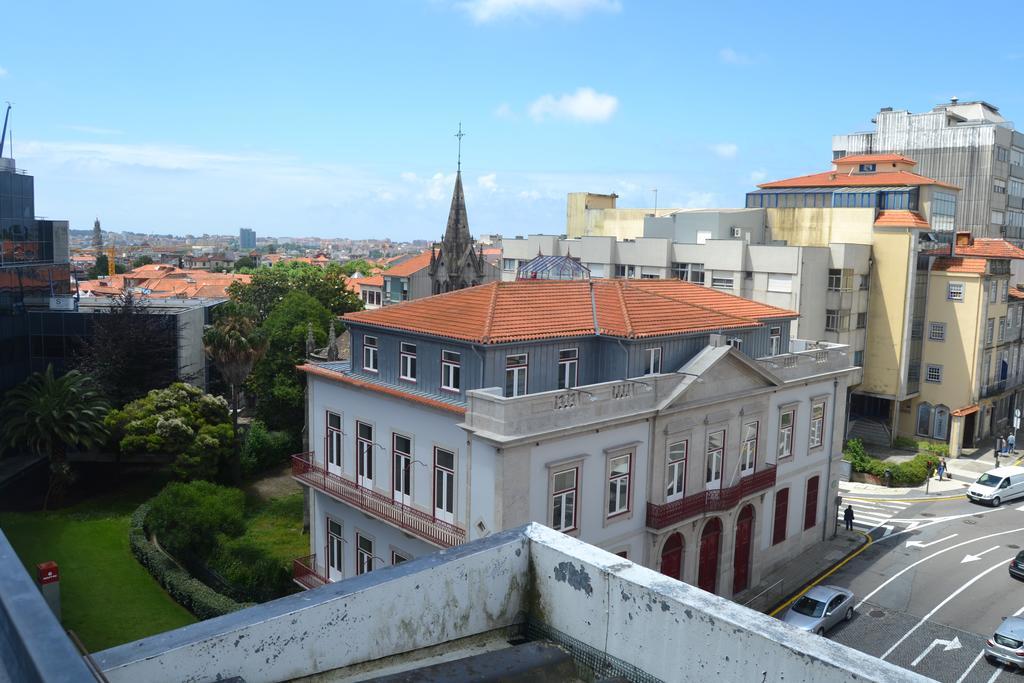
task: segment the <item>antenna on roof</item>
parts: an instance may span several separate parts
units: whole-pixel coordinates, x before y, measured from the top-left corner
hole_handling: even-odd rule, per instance
[[[9,115],[12,108],[12,102],[6,101],[7,106],[5,114],[2,134],[0,134],[0,157],[2,157],[4,145],[5,143],[8,125]],[[13,155],[13,149],[12,151],[12,157]]]
[[[460,120],[458,132],[454,135],[458,138],[458,164],[457,168],[460,173],[461,170],[461,145],[462,139],[466,134],[462,130]]]

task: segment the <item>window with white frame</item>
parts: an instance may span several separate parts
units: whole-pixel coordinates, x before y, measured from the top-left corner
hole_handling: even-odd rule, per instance
[[[856,329],[866,329],[867,316],[867,312],[858,312],[856,320]]]
[[[343,534],[343,528],[340,523],[330,518],[327,518],[327,534],[328,536],[327,547],[328,578],[332,581],[340,580],[344,575],[344,570],[343,561],[344,555],[343,550],[345,542]]]
[[[944,342],[946,335],[946,323],[938,322],[929,322],[929,335],[928,337],[930,341]]]
[[[1006,304],[1008,300],[1009,280],[1003,280],[1001,283],[1001,301]]]
[[[781,331],[781,327],[769,327],[769,355],[779,355],[781,352],[782,344]]]
[[[503,258],[502,262],[504,271],[508,272],[516,270],[516,259],[508,258]]]
[[[947,300],[954,301],[964,301],[964,284],[961,282],[951,282],[947,284]]]
[[[411,505],[411,495],[412,442],[409,437],[394,432],[393,437],[393,499],[406,505]]]
[[[1006,322],[1005,317],[1001,316],[998,319],[998,337],[997,337],[1000,342],[1004,341],[1006,334]]]
[[[607,516],[611,517],[628,512],[630,508],[630,489],[632,452],[608,458],[608,495]]]
[[[997,194],[1007,194],[1007,184],[1006,180],[995,178],[993,180],[993,192]]]
[[[564,349],[559,351],[558,377],[558,389],[570,389],[577,386],[578,374],[578,348]]]
[[[343,441],[342,418],[340,414],[328,411],[326,415],[327,420],[325,440],[326,444],[326,458],[329,471],[335,469],[339,470],[343,468]]]
[[[779,459],[790,457],[793,453],[793,443],[795,415],[795,408],[787,408],[780,411],[777,454]]]
[[[461,354],[458,352],[442,350],[441,375],[441,388],[445,390],[454,391],[460,391],[461,387]]]
[[[356,560],[356,574],[359,575],[367,573],[373,570],[374,554],[374,543],[372,539],[358,532],[356,535],[357,555]]]
[[[995,281],[993,281],[988,284],[989,302],[992,303],[996,303],[998,299],[998,283]]]
[[[1024,197],[1024,181],[1012,178],[1011,178],[1009,182],[1009,195],[1017,197]]]
[[[630,279],[635,278],[636,270],[634,265],[620,264],[615,264],[614,269],[615,277],[620,278],[625,278]]]
[[[826,309],[825,324],[825,330],[833,332],[846,331],[849,327],[849,312],[847,311],[832,309]]]
[[[528,366],[528,354],[511,354],[506,356],[505,389],[505,397],[517,397],[527,394]]]
[[[759,424],[757,421],[748,422],[743,425],[743,436],[740,449],[740,467],[741,475],[745,475],[753,472],[756,467],[757,447]]]
[[[727,271],[713,271],[712,276],[712,288],[729,289],[734,289],[734,273]]]
[[[933,364],[929,364],[926,366],[925,381],[931,383],[942,383],[942,371],[943,369],[941,365]]]
[[[356,440],[357,450],[357,482],[359,486],[369,489],[373,489],[374,467],[374,434],[372,425],[361,422],[356,422],[357,436]]]
[[[825,401],[816,401],[811,404],[809,438],[809,448],[815,448],[820,447],[823,443],[825,408]]]
[[[791,293],[793,288],[793,278],[791,274],[781,273],[768,273],[767,291],[772,292]]]
[[[552,499],[551,506],[551,527],[556,530],[566,532],[576,529],[577,523],[578,473],[578,467],[573,467],[565,469],[554,471],[551,480]]]
[[[688,439],[668,444],[666,458],[666,503],[684,497],[685,493],[685,483],[688,452]]]
[[[363,338],[363,369],[372,372],[378,372],[378,358],[377,337],[366,335]]]
[[[994,225],[1002,226],[1004,221],[1004,212],[996,210],[991,210],[991,223]]]
[[[722,477],[725,441],[725,430],[716,430],[708,433],[707,437],[706,448],[705,486],[709,489],[721,487],[722,482]]]
[[[650,348],[645,350],[645,367],[644,374],[647,375],[661,374],[661,348],[658,347]]]
[[[989,318],[986,325],[985,344],[989,345],[992,343],[994,335],[994,318]]]
[[[407,381],[415,382],[417,378],[417,349],[415,344],[403,342],[400,345],[400,378]]]
[[[435,518],[450,523],[454,521],[454,488],[455,466],[455,452],[435,447],[434,452],[434,510]]]
[[[1010,154],[1010,164],[1018,166],[1024,166],[1024,148],[1011,147]]]
[[[391,550],[391,565],[393,566],[401,564],[410,560],[412,557],[395,550]]]

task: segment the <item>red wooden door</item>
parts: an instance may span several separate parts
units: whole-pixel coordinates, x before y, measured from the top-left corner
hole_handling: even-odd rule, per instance
[[[747,588],[749,584],[749,576],[752,540],[753,521],[754,515],[752,505],[746,505],[740,513],[737,523],[735,542],[733,594],[737,594]]]
[[[661,573],[676,579],[682,580],[683,539],[679,533],[673,533],[666,541],[662,551],[660,569]]]
[[[719,518],[713,518],[705,527],[701,535],[698,578],[698,587],[712,593],[716,591],[719,562],[720,541],[722,526]]]

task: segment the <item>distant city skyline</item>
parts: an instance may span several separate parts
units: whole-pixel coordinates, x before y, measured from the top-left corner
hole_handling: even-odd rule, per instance
[[[286,15],[279,4],[255,2],[240,10],[188,1],[171,6],[21,5],[7,8],[6,23],[40,30],[12,32],[0,61],[0,101],[11,100],[14,158],[36,178],[36,212],[86,230],[98,214],[105,230],[179,234],[236,234],[246,226],[261,236],[438,240],[444,230],[456,167],[458,125],[465,129],[461,163],[472,234],[562,233],[565,228],[565,194],[572,191],[618,192],[621,206],[652,206],[656,188],[659,207],[740,207],[745,193],[760,181],[818,171],[831,157],[831,135],[870,128],[870,118],[883,106],[922,111],[953,96],[990,101],[1010,120],[1024,120],[1024,92],[1019,87],[1024,51],[994,31],[993,16],[1010,27],[1024,19],[1024,6],[998,1],[985,12],[971,13],[946,0],[921,7],[868,0],[852,16],[847,6],[800,2],[777,5],[644,3],[627,0],[408,0],[340,6],[318,1]]]

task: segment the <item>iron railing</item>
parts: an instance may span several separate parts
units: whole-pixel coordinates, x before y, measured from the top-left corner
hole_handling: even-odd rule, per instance
[[[328,582],[326,568],[318,566],[316,562],[316,554],[293,559],[292,564],[292,575],[295,582],[307,589],[312,589],[325,584]]]
[[[727,488],[707,490],[664,504],[647,503],[646,527],[654,529],[662,529],[671,525],[702,514],[730,509],[734,507],[746,496],[773,487],[776,481],[776,467],[772,466],[742,478],[738,484]]]
[[[435,518],[431,515],[413,507],[394,500],[376,491],[360,486],[355,482],[328,471],[316,461],[311,451],[292,455],[292,473],[295,478],[341,501],[354,506],[422,539],[444,548],[461,544],[467,540],[466,530],[455,525]]]

